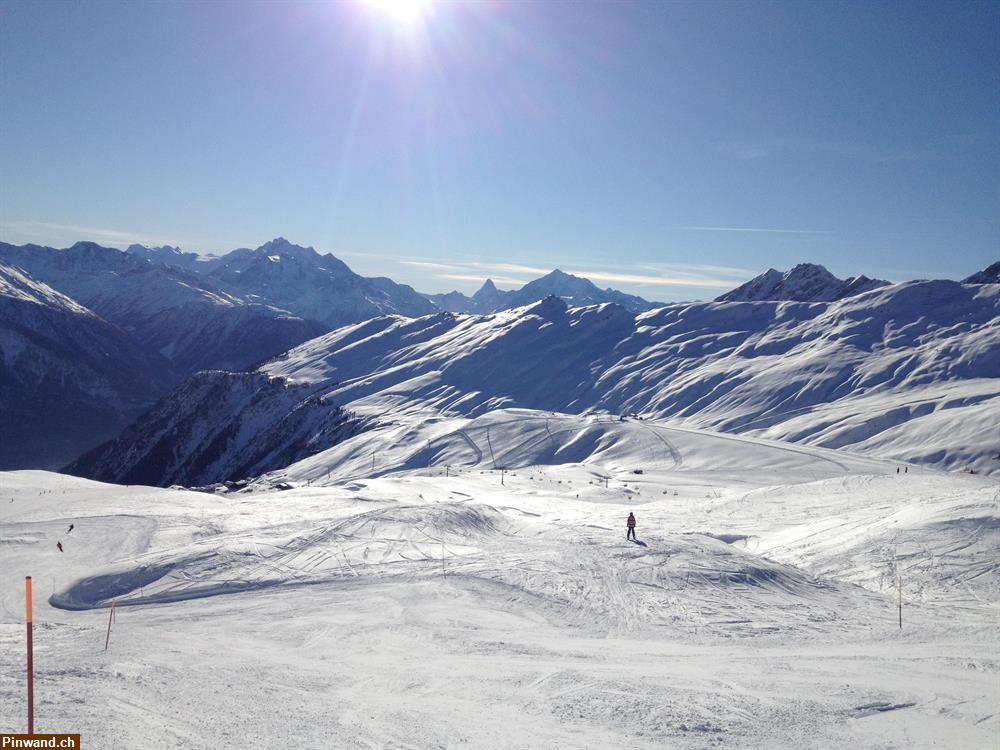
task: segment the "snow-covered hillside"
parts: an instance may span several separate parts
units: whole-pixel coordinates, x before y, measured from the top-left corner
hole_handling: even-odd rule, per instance
[[[527,307],[488,316],[467,316],[445,313],[414,319],[385,317],[346,327],[309,341],[261,368],[261,372],[294,385],[302,396],[378,419],[412,406],[474,417],[507,406],[575,413],[598,411],[672,418],[676,423],[864,452],[943,467],[996,471],[1000,439],[995,418],[1000,406],[1000,286],[937,281],[892,285],[831,303],[759,302],[674,305],[635,317],[615,304],[573,309],[553,297]],[[119,445],[112,444],[92,457],[104,470],[92,476],[121,481],[134,467]],[[140,421],[126,442],[132,443],[149,428]],[[287,398],[279,389],[272,398]]]
[[[0,577],[0,726],[18,728],[23,723],[23,575],[35,578],[36,728],[79,731],[91,746],[292,747],[661,748],[992,748],[1000,728],[997,716],[998,493],[992,478],[941,472],[832,451],[636,420],[522,410],[498,410],[471,420],[400,402],[395,419],[241,489],[213,494],[108,485],[40,472],[0,473],[0,547],[8,576]],[[637,541],[624,540],[627,512],[638,518]],[[111,599],[117,603],[108,652],[103,651]],[[896,607],[902,579],[902,629]]]
[[[737,288],[719,297],[715,301],[774,301],[778,300],[808,302],[832,301],[841,299],[887,285],[887,281],[869,278],[863,275],[842,280],[836,277],[820,264],[802,263],[783,273],[772,268]]]
[[[161,357],[147,354],[121,330],[99,318],[95,313],[17,269],[0,262],[0,467],[58,467],[88,449],[112,437],[150,405],[167,388],[171,365]]]

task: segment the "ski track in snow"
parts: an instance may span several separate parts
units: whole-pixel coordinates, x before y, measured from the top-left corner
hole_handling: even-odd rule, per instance
[[[0,472],[0,728],[20,729],[23,718],[23,574],[35,576],[36,712],[41,730],[80,731],[90,747],[223,747],[260,746],[561,748],[996,747],[1000,654],[996,638],[1000,496],[994,479],[923,470],[897,475],[891,462],[663,424],[505,410],[474,419],[447,419],[357,438],[257,482],[248,491],[219,494],[108,485],[44,472]],[[624,540],[624,517],[631,508],[638,516],[638,543]],[[119,604],[107,654],[103,642],[111,598]],[[896,591],[902,575],[904,629],[897,628]],[[374,447],[379,453],[379,476],[363,475]],[[504,480],[485,447],[487,432]],[[279,480],[296,488],[272,491]]]

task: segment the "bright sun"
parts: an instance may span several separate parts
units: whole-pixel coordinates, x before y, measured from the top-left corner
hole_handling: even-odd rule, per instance
[[[419,21],[425,14],[434,0],[365,0],[366,4],[377,9],[396,22],[406,25],[412,25]]]

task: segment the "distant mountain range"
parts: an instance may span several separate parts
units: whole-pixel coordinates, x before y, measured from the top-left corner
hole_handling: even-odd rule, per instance
[[[123,251],[83,241],[65,249],[0,243],[3,278],[0,293],[0,468],[58,466],[109,438],[161,396],[202,370],[236,372],[252,368],[325,333],[366,322],[425,317],[448,324],[438,313],[493,314],[555,299],[572,308],[606,304],[629,316],[646,313],[660,304],[610,289],[601,290],[590,281],[556,270],[515,290],[503,291],[487,280],[475,294],[423,295],[386,277],[361,277],[336,257],[277,238],[255,249],[241,248],[221,256],[203,256],[168,246],[151,248],[135,244]],[[888,283],[863,277],[841,281],[820,266],[803,264],[784,274],[770,270],[719,300],[843,300]],[[996,281],[999,263],[966,280],[969,284]],[[247,460],[229,465],[233,468],[264,465]]]
[[[640,297],[623,293],[609,288],[602,290],[590,281],[556,269],[544,276],[526,284],[518,290],[510,291],[499,290],[490,279],[486,280],[481,288],[471,297],[455,291],[446,294],[426,295],[429,300],[442,310],[460,313],[485,314],[524,306],[554,295],[573,307],[607,303],[615,303],[633,313],[641,313],[664,305],[666,303],[650,302]]]
[[[485,316],[440,313],[415,319],[391,315],[345,327],[305,343],[255,370],[254,377],[268,389],[256,392],[253,421],[240,416],[233,427],[212,439],[212,474],[201,461],[158,475],[148,470],[163,455],[189,455],[208,442],[200,431],[187,440],[191,416],[216,409],[216,403],[242,403],[245,383],[219,375],[212,380],[212,393],[193,403],[191,391],[177,391],[115,441],[102,446],[70,467],[70,472],[109,482],[196,483],[244,478],[235,468],[244,466],[244,433],[280,435],[273,445],[254,445],[254,471],[283,469],[285,440],[301,445],[309,431],[279,429],[288,415],[307,408],[315,421],[324,409],[335,423],[346,410],[369,420],[410,410],[476,416],[498,408],[519,407],[573,413],[592,411],[667,417],[695,426],[866,452],[945,467],[970,466],[989,471],[999,449],[995,415],[1000,412],[1000,286],[975,287],[949,280],[886,285],[832,302],[717,302],[674,305],[635,316],[616,303],[574,308],[553,296],[527,306]]]

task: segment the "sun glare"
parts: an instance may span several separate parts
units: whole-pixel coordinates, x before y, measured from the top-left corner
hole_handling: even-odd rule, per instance
[[[394,21],[404,25],[412,25],[418,22],[427,12],[433,0],[365,0],[366,4],[376,9]]]

